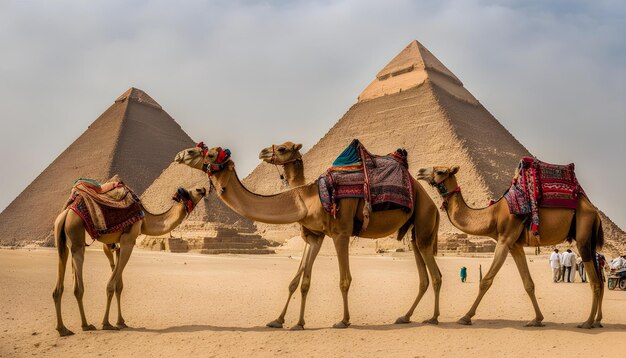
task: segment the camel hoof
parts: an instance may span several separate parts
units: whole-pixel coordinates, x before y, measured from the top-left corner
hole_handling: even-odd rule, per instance
[[[118,323],[116,324],[117,328],[122,329],[128,328],[128,326],[124,323],[126,322],[120,322],[122,323]]]
[[[85,331],[92,331],[96,330],[96,327],[94,325],[90,324],[86,326],[82,326],[82,330]]]
[[[428,319],[423,321],[422,323],[427,324],[438,325],[438,319],[433,317],[434,318]]]
[[[524,326],[527,327],[543,327],[546,325],[541,322],[542,321],[533,320],[529,322]]]
[[[591,323],[587,322],[585,322],[581,324],[576,327],[584,329],[589,329],[593,328]]]
[[[406,324],[411,323],[410,319],[405,316],[400,316],[395,322],[395,324]]]
[[[112,324],[103,324],[103,325],[102,329],[105,330],[119,330],[119,328],[111,325]]]
[[[466,325],[472,325],[472,322],[470,318],[464,317],[457,321],[457,324]]]
[[[57,330],[59,333],[61,337],[69,336],[74,335],[74,333],[65,327],[61,327],[63,328],[58,328]]]
[[[295,325],[290,328],[291,331],[297,331],[304,330],[304,326],[302,325]]]
[[[274,320],[274,321],[267,323],[266,326],[272,328],[283,328],[283,323],[279,322],[278,320]]]
[[[594,328],[603,328],[603,326],[600,321],[595,321],[592,326]]]
[[[350,323],[348,321],[347,323],[342,321],[339,322],[333,325],[333,328],[342,329],[348,328],[350,325]]]

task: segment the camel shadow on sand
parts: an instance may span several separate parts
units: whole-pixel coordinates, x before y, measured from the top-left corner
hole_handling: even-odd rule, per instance
[[[525,331],[533,332],[538,331],[563,331],[576,332],[586,334],[599,334],[606,332],[626,331],[626,324],[603,324],[603,328],[583,329],[576,327],[581,322],[574,322],[560,323],[545,321],[543,322],[545,326],[541,327],[526,327],[525,324],[529,321],[519,320],[492,319],[488,320],[473,320],[473,325],[464,325],[454,322],[441,322],[437,325],[433,325],[416,322],[401,325],[393,324],[371,325],[351,326],[351,328],[359,330],[369,330],[390,331],[405,328],[413,328],[432,327],[440,329],[451,330],[493,329],[494,330],[509,328]]]
[[[577,323],[570,322],[564,323],[544,322],[545,327],[525,327],[526,321],[518,320],[508,320],[497,319],[493,320],[475,320],[471,326],[461,325],[454,322],[440,322],[439,325],[433,325],[414,322],[407,324],[352,325],[349,329],[369,331],[390,331],[408,329],[418,329],[426,327],[432,327],[437,329],[454,330],[491,329],[495,330],[508,328],[512,328],[523,331],[535,332],[538,331],[564,331],[595,335],[607,332],[622,332],[626,331],[626,324],[603,324],[604,328],[585,329],[577,328]],[[157,329],[142,327],[127,327],[124,331],[136,332],[159,333],[184,333],[210,331],[217,332],[258,332],[265,333],[284,332],[289,331],[289,327],[282,329],[271,328],[264,326],[243,327],[203,325],[183,325]],[[330,327],[316,327],[314,328],[306,328],[305,331],[335,330]]]

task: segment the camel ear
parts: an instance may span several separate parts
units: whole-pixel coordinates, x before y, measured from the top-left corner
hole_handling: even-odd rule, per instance
[[[235,169],[235,164],[231,161],[229,161],[228,164],[228,168],[230,171],[234,171]]]
[[[450,175],[454,175],[459,172],[460,167],[457,165],[453,166],[450,170]]]
[[[294,146],[294,150],[300,150],[302,148],[302,144],[295,144]]]

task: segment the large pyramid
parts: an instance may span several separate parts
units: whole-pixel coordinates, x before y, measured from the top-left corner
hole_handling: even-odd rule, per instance
[[[476,207],[484,207],[490,198],[498,198],[508,186],[518,161],[523,156],[531,153],[520,143],[463,86],[461,81],[419,42],[413,41],[384,67],[366,89],[358,96],[358,100],[338,122],[304,156],[306,181],[312,181],[329,167],[336,156],[355,138],[359,138],[369,151],[376,154],[386,154],[401,146],[408,150],[410,171],[413,175],[419,167],[441,164],[460,164],[459,181],[463,188],[464,195],[469,204]],[[249,188],[260,193],[267,194],[283,190],[275,168],[263,162],[244,181]],[[625,242],[626,234],[605,217],[604,226],[610,243]],[[459,232],[443,214],[440,231],[444,235]],[[427,190],[436,203],[442,202],[437,192],[428,186]],[[298,137],[284,139],[298,142]],[[291,236],[296,232],[290,231],[284,238]]]
[[[115,100],[113,104],[90,125],[87,130],[51,163],[0,215],[0,243],[7,244],[45,240],[49,240],[55,218],[69,194],[73,182],[80,177],[91,178],[103,181],[117,174],[132,188],[138,193],[142,193],[171,162],[176,153],[182,148],[193,146],[194,142],[162,108],[159,104],[144,92],[135,88],[130,88]]]

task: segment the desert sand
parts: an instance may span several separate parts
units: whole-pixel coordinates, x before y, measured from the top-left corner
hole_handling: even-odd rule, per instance
[[[588,284],[578,282],[570,284],[552,283],[547,256],[528,256],[546,326],[542,328],[525,328],[524,324],[533,317],[533,310],[512,260],[507,261],[480,306],[473,326],[461,326],[454,322],[470,308],[478,289],[478,265],[485,272],[492,258],[437,257],[443,276],[440,325],[434,326],[417,323],[394,325],[395,319],[405,313],[415,297],[418,284],[416,269],[411,253],[352,256],[351,263],[353,281],[350,293],[351,327],[344,330],[331,329],[331,325],[340,320],[342,310],[336,258],[323,250],[315,265],[308,299],[305,332],[266,328],[265,324],[278,316],[286,297],[288,284],[300,263],[296,251],[263,256],[178,254],[135,250],[124,273],[123,312],[129,328],[121,331],[102,331],[82,332],[76,302],[73,296],[71,270],[67,274],[63,305],[65,324],[77,334],[62,338],[56,332],[52,292],[55,281],[57,258],[55,249],[0,250],[0,321],[0,356],[83,356],[87,357],[204,356],[398,356],[402,357],[465,356],[562,356],[622,357],[626,327],[626,291],[606,291],[604,299],[604,329],[580,330],[575,326],[586,318],[590,308],[591,295]],[[105,288],[110,270],[105,257],[95,243],[86,253],[85,270],[85,304],[88,320],[99,328],[105,306]],[[432,314],[433,296],[431,288],[414,314],[413,321],[420,322]],[[297,292],[288,311],[286,328],[296,323],[300,300]],[[461,283],[457,273],[461,265],[468,268],[468,283]]]

